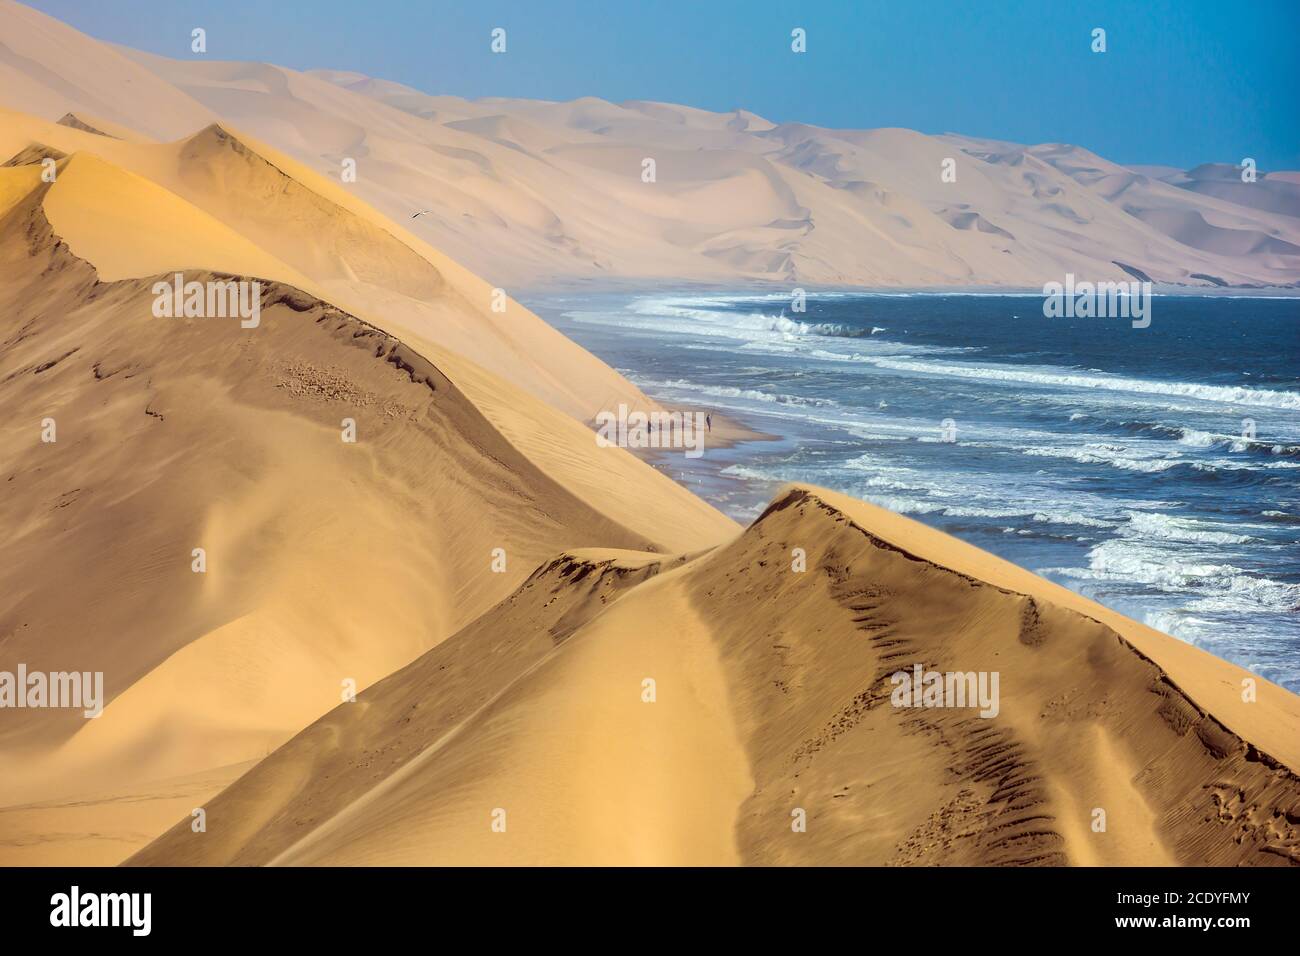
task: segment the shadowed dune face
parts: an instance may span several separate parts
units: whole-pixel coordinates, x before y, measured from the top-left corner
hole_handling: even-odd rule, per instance
[[[37,165],[46,155],[71,166],[47,200],[47,211],[61,237],[106,278],[141,277],[168,269],[217,269],[284,281],[401,336],[426,355],[444,349],[582,421],[621,399],[633,405],[653,405],[635,386],[516,302],[355,197],[347,189],[273,149],[214,124],[171,144],[112,139],[14,112],[0,111],[0,152],[11,156],[6,165]]]
[[[117,863],[165,829],[189,794],[208,796],[339,701],[346,683],[361,689],[420,655],[502,598],[558,546],[597,545],[663,552],[713,543],[735,532],[735,524],[621,448],[598,448],[588,427],[529,392],[567,377],[559,396],[640,394],[615,373],[523,310],[493,329],[467,296],[479,281],[435,253],[399,241],[365,205],[335,205],[216,126],[174,145],[130,143],[5,113],[0,138],[24,146],[0,172],[0,435],[0,516],[10,537],[0,561],[0,669],[103,671],[106,713],[90,721],[71,709],[9,709],[0,730],[0,757],[17,770],[0,781],[0,860],[7,863]],[[427,308],[456,327],[451,339],[486,349],[509,328],[513,345],[497,366],[518,371],[509,384],[443,344],[387,332],[388,306]],[[171,318],[154,313],[179,274],[181,283],[244,288],[259,304],[258,317]],[[365,320],[325,302],[326,289],[362,306]],[[114,158],[134,172],[86,149],[92,139]],[[35,130],[72,152],[35,142]]]
[[[556,558],[480,621],[296,737],[212,802],[211,820],[228,821],[197,835],[183,821],[132,860],[136,864],[255,863],[644,863],[643,846],[694,848],[673,860],[709,863],[931,865],[1280,865],[1300,863],[1300,781],[1291,770],[1243,740],[1188,698],[1162,669],[1100,621],[1037,596],[992,586],[875,536],[814,492],[794,488],[732,543],[682,563],[622,566],[624,558]],[[897,707],[892,674],[924,670],[1000,674],[996,713],[986,717],[978,707]],[[680,730],[684,719],[694,731],[684,750],[669,748],[652,728]],[[625,774],[659,795],[657,806],[626,799]],[[504,833],[491,830],[492,813],[504,809],[512,822]],[[582,698],[585,720],[569,720],[569,697]],[[598,798],[571,782],[603,780]],[[644,678],[655,678],[656,701],[644,700]],[[725,708],[698,696],[703,690],[724,695]],[[795,548],[806,551],[806,571],[794,570]]]
[[[108,711],[92,722],[69,710],[8,711],[0,744],[10,755],[25,754],[24,772],[3,781],[7,799],[56,786],[186,773],[260,755],[336,702],[345,678],[362,688],[437,643],[509,592],[562,540],[643,548],[656,546],[590,509],[518,453],[439,370],[393,337],[286,285],[264,283],[260,325],[243,329],[238,318],[164,318],[153,315],[155,278],[104,283],[52,233],[39,203],[52,186],[36,185],[0,221],[0,400],[4,407],[1,517],[8,537],[0,571],[0,638],[6,666],[104,671]],[[237,277],[189,272],[186,281],[241,280]],[[205,550],[206,572],[192,571],[194,548]],[[503,573],[489,573],[498,547],[507,558]],[[46,418],[54,420],[55,442],[40,440]],[[344,442],[345,418],[355,422],[357,442]]]
[[[73,113],[67,113],[57,121],[59,125],[63,125],[86,132],[102,136],[108,136],[114,138],[120,138],[112,134],[107,132],[88,123]]]
[[[1300,862],[1300,779],[1229,732],[1185,696],[1159,668],[1099,621],[1033,596],[1007,591],[934,564],[875,536],[814,494],[797,489],[774,503],[743,537],[703,562],[690,591],[698,607],[708,607],[755,778],[755,789],[738,816],[738,839],[747,862],[788,864],[820,862],[925,865],[1125,864],[1266,865]],[[1000,673],[998,715],[984,719],[977,709],[894,707],[892,675],[920,664],[929,671]],[[784,823],[794,806],[807,810],[807,834],[792,834]],[[808,572],[790,573],[792,547],[806,548]],[[1092,830],[1098,809],[1105,811],[1106,832]]]
[[[39,143],[33,143],[20,151],[0,166],[5,167],[40,166],[46,158],[51,159],[57,162],[65,158],[66,154],[59,150]]]

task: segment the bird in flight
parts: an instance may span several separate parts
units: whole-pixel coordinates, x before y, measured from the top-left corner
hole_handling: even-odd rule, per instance
[[[412,219],[418,218],[420,216],[425,215],[432,212],[432,210],[423,210],[418,212],[417,212],[410,217]]]

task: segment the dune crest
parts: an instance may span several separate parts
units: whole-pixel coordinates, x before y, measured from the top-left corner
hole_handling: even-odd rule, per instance
[[[227,769],[264,755],[337,702],[346,681],[361,689],[435,645],[506,595],[561,541],[642,550],[679,550],[731,534],[733,523],[620,448],[597,449],[590,430],[519,389],[493,416],[554,424],[541,449],[525,455],[419,347],[282,280],[296,271],[174,192],[82,149],[60,160],[54,183],[42,181],[39,162],[0,168],[0,342],[0,400],[10,412],[0,433],[10,455],[0,515],[11,535],[0,568],[0,626],[7,664],[104,672],[107,709],[96,721],[59,709],[7,711],[0,743],[6,764],[22,768],[0,784],[0,811],[0,856],[7,862],[87,860],[112,864],[154,835],[175,813],[176,791],[228,783]],[[171,289],[178,273],[184,283],[259,284],[261,314],[255,329],[236,317],[159,318],[155,283]],[[614,473],[624,484],[602,494],[632,497],[628,527],[592,506],[599,475]],[[440,351],[485,394],[509,388],[465,360]],[[89,802],[103,810],[95,836],[70,824]],[[81,251],[121,276],[108,282]],[[47,418],[57,425],[57,441],[39,440]],[[563,483],[589,472],[580,496]],[[203,548],[207,567],[194,573],[194,548]]]
[[[591,424],[601,411],[660,408],[633,383],[523,307],[510,293],[523,284],[672,283],[1035,287],[1068,274],[1202,286],[1300,286],[1297,173],[1269,173],[1247,194],[1229,166],[1132,170],[1069,143],[1026,145],[901,129],[838,130],[655,102],[462,100],[348,72],[157,57],[102,43],[9,0],[0,0],[0,521],[0,670],[102,676],[104,710],[6,703],[0,736],[0,864],[265,865],[463,864],[1300,865],[1300,697],[927,526],[826,490],[790,485],[745,529],[625,449],[598,445]],[[717,417],[710,441],[743,430]]]
[[[183,822],[133,858],[132,864],[385,863],[637,863],[645,847],[694,847],[690,861],[719,864],[1282,865],[1300,863],[1300,783],[1292,762],[1300,699],[1261,680],[1259,705],[1219,696],[1207,711],[1174,678],[1232,685],[1240,670],[1189,647],[1164,666],[1169,646],[1149,644],[1147,630],[1084,600],[1058,604],[1056,586],[1020,570],[1005,582],[999,560],[907,519],[813,488],[791,487],[738,538],[709,552],[670,560],[600,554],[565,554],[540,567],[517,591],[459,634],[298,735],[211,802],[212,819],[231,823],[196,837]],[[996,715],[985,717],[973,708],[895,706],[893,675],[918,665],[938,671],[999,672],[1002,686]],[[1232,731],[1251,707],[1268,709],[1270,752]],[[625,799],[618,781],[635,774],[661,803]],[[584,721],[565,719],[576,694],[588,712]],[[498,808],[511,822],[504,834],[490,827]],[[642,696],[646,677],[655,678],[655,703]],[[804,549],[807,570],[796,570],[794,548]],[[593,779],[577,801],[571,783]],[[659,735],[671,731],[676,749],[665,749]],[[613,815],[622,822],[617,838],[606,823]]]

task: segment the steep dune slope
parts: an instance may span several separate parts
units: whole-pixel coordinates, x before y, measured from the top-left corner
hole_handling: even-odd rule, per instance
[[[610,368],[523,307],[372,208],[345,189],[271,147],[215,124],[174,143],[150,144],[119,141],[12,112],[0,111],[0,154],[12,155],[31,150],[34,143],[64,153],[89,152],[179,197],[291,268],[274,274],[422,346],[445,348],[518,384],[533,395],[584,421],[621,401],[651,409],[655,404]],[[154,258],[137,267],[137,276],[157,268]],[[120,244],[105,254],[130,256],[130,247]],[[190,243],[178,243],[172,249],[173,257],[183,257]],[[191,265],[182,258],[169,262],[176,267]],[[141,235],[146,248],[158,244]],[[148,224],[142,208],[137,221]]]
[[[71,111],[88,113],[159,139],[174,138],[216,119],[206,108],[119,52],[115,47],[86,36],[57,20],[11,0],[0,0],[0,106],[27,111],[53,120]]]
[[[704,565],[693,593],[698,605],[715,608],[718,640],[750,754],[757,788],[737,820],[741,850],[752,863],[867,862],[898,864],[1300,864],[1300,833],[1297,829],[1300,698],[1259,680],[1258,702],[1242,701],[1242,671],[915,522],[831,492],[795,488],[782,493],[744,537]],[[894,707],[892,674],[920,665],[934,672],[998,672],[1001,692],[996,716],[983,718],[979,709]],[[808,833],[793,834],[781,823],[796,805],[808,811]],[[791,548],[807,549],[807,579],[790,571]]]
[[[4,402],[7,409],[6,527],[14,531],[6,556],[6,654],[38,666],[53,656],[92,670],[111,669],[109,697],[116,696],[199,636],[261,616],[302,615],[303,588],[316,595],[321,622],[296,634],[318,632],[313,654],[364,647],[357,678],[371,680],[448,632],[511,586],[570,527],[578,537],[646,546],[645,539],[605,521],[551,481],[500,437],[448,380],[397,340],[290,288],[270,282],[263,291],[261,324],[241,329],[238,319],[166,319],[153,316],[152,279],[105,284],[50,233],[37,203],[40,187],[6,214]],[[69,730],[57,712],[24,711],[6,721],[6,730]],[[382,612],[384,640],[358,642],[355,625]],[[519,557],[503,575],[484,574],[496,546]],[[207,574],[190,573],[192,547],[206,547],[210,564]],[[54,418],[58,441],[40,442],[41,418]],[[344,417],[357,421],[357,443],[341,441]],[[70,725],[92,735],[115,720],[86,725],[70,718]],[[68,581],[77,581],[77,601],[61,597]],[[139,600],[151,609],[142,623]]]
[[[136,863],[423,862],[434,859],[488,862],[579,860],[710,863],[735,857],[728,820],[749,785],[734,737],[696,722],[727,719],[716,664],[710,678],[698,632],[675,631],[649,643],[643,621],[608,620],[618,627],[570,654],[569,643],[631,588],[681,569],[683,560],[600,550],[565,554],[538,569],[518,591],[437,651],[384,681],[382,689],[318,721],[209,806],[210,839],[187,841],[171,835],[135,859]],[[618,679],[627,665],[648,666],[674,687],[653,706],[640,703],[642,673],[629,683]],[[709,795],[681,786],[674,776],[684,770],[714,782]],[[494,834],[488,823],[495,807],[506,809],[506,834]],[[625,746],[625,735],[642,742],[646,750]],[[651,827],[628,825],[647,813]],[[410,830],[395,846],[391,837],[402,827]]]
[[[106,282],[174,269],[222,267],[238,274],[279,279],[310,288],[311,280],[221,221],[152,182],[97,158],[94,154],[80,152],[63,161],[43,201],[43,212],[74,255],[94,263],[97,274]]]
[[[0,112],[0,151],[15,150],[14,163],[36,163],[47,153],[82,153],[47,198],[56,227],[78,253],[101,265],[110,277],[140,276],[169,269],[216,268],[286,281],[400,336],[421,354],[456,368],[472,398],[540,468],[560,469],[592,506],[626,521],[670,548],[696,548],[733,532],[736,525],[647,466],[616,449],[598,449],[586,428],[556,412],[587,422],[598,409],[659,407],[623,377],[513,301],[502,314],[492,311],[487,285],[413,237],[406,236],[354,197],[264,145],[255,150],[218,125],[172,145],[122,143],[12,113]],[[112,188],[95,181],[128,170]],[[284,170],[304,175],[310,189]]]
[[[633,863],[637,862],[947,864],[1300,864],[1300,780],[1296,776],[1300,699],[1261,680],[1255,703],[1240,697],[1243,672],[914,522],[818,489],[790,488],[741,537],[708,553],[662,566],[607,553],[563,555],[542,567],[511,597],[444,644],[316,723],[209,803],[209,832],[196,835],[182,822],[131,860],[134,864],[263,863]],[[894,707],[891,674],[925,670],[999,673],[995,712],[984,718],[979,707]],[[806,571],[793,564],[796,547],[806,551]],[[645,679],[654,679],[655,700],[645,700]],[[491,826],[504,809],[505,832]]]
[[[0,806],[29,808],[0,812],[0,852],[7,861],[116,860],[152,836],[141,803],[174,815],[176,785],[149,787],[148,781],[180,781],[262,755],[338,701],[345,680],[362,688],[434,645],[502,597],[560,543],[672,550],[725,537],[735,525],[620,449],[597,449],[587,428],[516,389],[513,401],[522,420],[555,425],[547,455],[521,453],[459,388],[409,344],[280,280],[298,272],[171,191],[84,152],[61,159],[55,183],[42,183],[36,164],[0,169],[0,342],[0,405],[4,410],[1,518],[10,538],[0,563],[0,668],[103,671],[108,708],[98,720],[60,709],[8,711],[0,736],[6,764],[22,767],[0,784]],[[154,285],[174,268],[188,281],[261,281],[261,315],[256,327],[242,327],[240,318],[156,317]],[[648,535],[596,511],[591,486],[574,495],[561,482],[581,469],[622,475],[617,494],[639,503],[621,512]],[[51,800],[63,794],[107,794],[138,811],[88,833],[72,824],[85,801]],[[485,393],[495,392],[492,375],[445,353]],[[203,271],[228,263],[249,271],[244,277]],[[94,256],[116,280],[107,282],[79,253]],[[206,571],[193,571],[194,548],[205,549]],[[355,421],[357,442],[344,442],[345,419]],[[57,441],[40,440],[51,419]],[[563,462],[560,478],[542,467]],[[130,277],[166,265],[168,273]]]

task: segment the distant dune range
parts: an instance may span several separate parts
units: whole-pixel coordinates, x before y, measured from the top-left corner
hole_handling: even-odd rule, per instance
[[[508,287],[646,280],[908,287],[995,286],[1038,288],[1071,272],[1088,280],[1128,280],[1135,270],[1158,282],[1208,288],[1224,285],[1284,285],[1300,283],[1300,173],[1262,171],[1257,182],[1244,183],[1236,166],[1208,164],[1189,170],[1121,166],[1075,145],[1022,145],[954,134],[928,135],[906,129],[834,130],[794,122],[775,124],[743,109],[726,114],[654,102],[612,103],[592,97],[569,102],[437,96],[362,74],[203,59],[173,60],[102,43],[7,0],[0,7],[0,104],[52,119],[67,113],[174,141],[218,119],[232,124],[338,182],[345,159],[355,160],[357,180],[347,188],[399,223],[424,210],[410,230],[491,283]],[[641,182],[642,161],[655,159],[657,182]],[[955,160],[956,182],[940,181],[944,160]],[[1252,154],[1243,142],[1240,156],[1218,158],[1236,164]]]
[[[623,113],[697,133],[709,114],[656,105],[567,104],[593,129],[536,117],[421,119],[422,94],[401,93],[399,110],[315,77],[258,66],[138,62],[22,6],[2,4],[0,149],[0,670],[103,670],[109,704],[96,721],[62,709],[0,710],[0,864],[176,864],[459,863],[1300,864],[1300,698],[1264,680],[1243,700],[1244,671],[920,524],[826,491],[791,486],[746,530],[623,449],[596,447],[588,419],[618,401],[650,405],[632,384],[514,302],[494,313],[490,285],[420,236],[478,255],[513,229],[492,255],[517,276],[591,278],[584,250],[602,222],[609,271],[636,278],[629,236],[645,226],[645,268],[683,277],[737,279],[761,259],[778,272],[814,262],[793,203],[834,186],[733,146],[688,157],[712,185],[659,210],[614,168],[638,149],[601,143]],[[392,142],[427,126],[459,141],[530,138],[532,152],[411,142],[390,183],[437,157],[479,168],[483,179],[439,190],[435,161],[417,184],[439,214],[413,224],[362,155],[355,190],[320,174],[322,143],[353,150],[373,134],[340,118],[353,110]],[[594,170],[567,248],[545,214],[481,225],[527,186],[538,152]],[[1000,713],[892,707],[890,674],[909,667],[1001,673]],[[261,282],[261,323],[155,317],[153,283],[183,278]],[[745,240],[767,250],[775,229],[797,244],[775,259],[700,251],[727,232],[720,195],[771,220]],[[983,243],[1024,229],[981,208],[936,213],[897,197],[898,212]],[[1144,187],[1222,225],[1221,204],[1258,226],[1265,214],[1147,176]],[[252,119],[276,89],[283,125],[278,149]],[[1232,281],[1258,281],[1285,253],[1245,253]],[[951,265],[951,247],[920,244],[899,259]],[[1182,247],[1126,212],[1170,258]],[[1060,204],[1093,210],[1076,181]],[[680,221],[676,240],[648,227],[652,218]],[[1223,273],[1231,256],[1217,251],[1195,262]],[[296,106],[299,86],[337,107]],[[356,419],[357,443],[341,441],[342,419]],[[207,573],[190,570],[194,547],[206,549]],[[39,441],[44,418],[56,420],[58,441]],[[715,119],[764,132],[755,116]],[[850,203],[825,212],[870,222]],[[1030,250],[996,260],[1030,269]],[[193,808],[205,808],[206,831],[192,831]],[[626,189],[623,208],[596,193]],[[837,190],[874,198],[875,185]],[[831,169],[808,147],[808,168]]]

